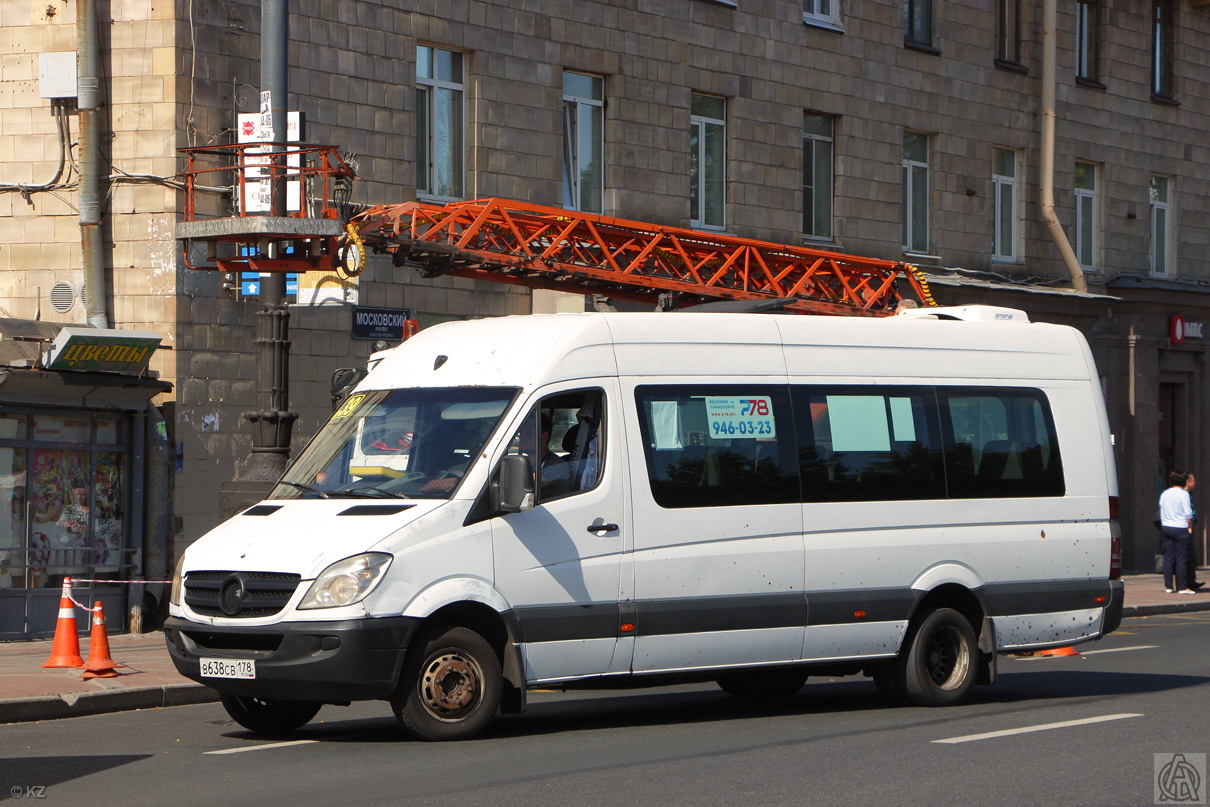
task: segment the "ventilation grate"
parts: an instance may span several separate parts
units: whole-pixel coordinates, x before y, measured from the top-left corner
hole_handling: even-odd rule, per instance
[[[59,313],[64,313],[68,311],[73,307],[75,300],[75,293],[73,287],[67,282],[61,281],[54,284],[49,293],[51,305],[54,310]]]
[[[337,514],[339,516],[378,516],[393,515],[411,508],[415,506],[410,504],[384,504],[380,505],[357,505],[346,509]]]

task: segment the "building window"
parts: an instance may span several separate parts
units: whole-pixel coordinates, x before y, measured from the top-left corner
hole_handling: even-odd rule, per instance
[[[725,225],[725,195],[726,173],[725,167],[726,103],[724,98],[693,93],[692,97],[691,116],[691,160],[690,169],[691,191],[691,226],[723,229]]]
[[[1089,163],[1075,162],[1075,171],[1076,242],[1075,249],[1080,266],[1087,269],[1095,269],[1097,249],[1097,199],[1096,195],[1097,171],[1096,166]]]
[[[998,0],[997,37],[997,49],[996,58],[1001,61],[1019,65],[1020,59],[1020,0]]]
[[[905,44],[923,46],[929,48],[933,47],[933,0],[905,0]]]
[[[1171,266],[1170,262],[1171,224],[1169,209],[1170,179],[1162,176],[1151,176],[1149,186],[1150,226],[1150,270],[1152,274],[1162,276],[1170,274]]]
[[[563,158],[563,203],[566,208],[600,214],[603,209],[603,116],[604,109],[603,82],[602,77],[569,72],[564,72],[563,127],[564,135]]]
[[[834,117],[808,112],[804,114],[803,151],[803,232],[805,236],[818,239],[831,239],[833,235],[833,208],[834,186],[833,156],[834,152]]]
[[[422,45],[417,47],[417,105],[418,113],[417,136],[417,191],[427,196],[450,199],[464,198],[464,96],[463,53]]]
[[[0,589],[59,587],[64,577],[117,579],[134,570],[137,561],[128,546],[126,513],[131,504],[127,491],[129,424],[125,417],[66,412],[57,413],[0,413]],[[0,617],[0,634],[11,633],[13,626]]]
[[[1011,149],[994,148],[993,164],[994,212],[995,218],[994,231],[993,260],[1012,262],[1018,260],[1017,237],[1018,205],[1018,182],[1017,153]]]
[[[828,27],[839,27],[839,0],[803,0],[803,17],[805,22],[822,24]]]
[[[903,143],[903,245],[908,252],[929,253],[930,194],[929,181],[929,136],[921,133],[905,131]]]
[[[1174,16],[1175,6],[1172,0],[1152,0],[1152,94],[1166,99],[1173,97],[1173,56],[1174,34]]]
[[[1075,42],[1076,78],[1096,83],[1099,79],[1100,17],[1100,0],[1076,0],[1076,38]]]

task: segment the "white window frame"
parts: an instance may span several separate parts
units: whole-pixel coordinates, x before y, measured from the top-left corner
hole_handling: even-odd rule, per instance
[[[842,31],[840,19],[840,0],[803,0],[803,17],[804,23],[821,27]]]
[[[808,111],[804,113],[803,150],[804,154],[803,181],[804,194],[803,203],[803,234],[805,238],[813,240],[832,241],[835,237],[835,180],[836,116]],[[830,134],[807,131],[806,120],[810,115],[825,120],[829,123]],[[820,151],[824,150],[821,144],[826,144],[827,169],[826,186],[823,193],[815,180],[819,178]],[[821,233],[814,230],[813,224],[819,217],[821,197],[826,197],[826,213],[827,233]],[[809,148],[811,155],[810,168],[815,169],[809,176],[806,156]],[[812,191],[811,196],[813,203],[808,204],[807,193],[809,187]]]
[[[1073,171],[1073,188],[1075,207],[1075,252],[1081,268],[1095,270],[1097,263],[1099,244],[1098,218],[1099,210],[1097,191],[1099,168],[1096,164],[1077,160],[1076,166],[1085,165],[1091,169],[1092,186],[1088,188],[1077,187],[1077,180]]]
[[[1174,242],[1172,235],[1173,231],[1171,205],[1173,179],[1167,176],[1151,175],[1149,182],[1148,192],[1149,202],[1149,266],[1152,275],[1163,277],[1171,275],[1173,263],[1172,249]]]
[[[927,133],[904,131],[904,151],[902,163],[903,191],[902,204],[903,219],[902,236],[904,252],[928,255],[931,248],[931,174],[928,159],[931,155],[932,139]],[[911,134],[924,138],[926,162],[908,158],[906,138]],[[915,228],[918,218],[918,214],[916,201],[920,196],[924,199],[925,208],[922,219],[923,233],[917,232]],[[917,186],[921,182],[925,183],[922,195]]]
[[[604,78],[597,75],[564,70],[563,119],[563,203],[565,208],[599,214],[603,212],[604,192]],[[585,199],[582,179],[584,170],[581,165],[582,147],[587,141],[591,151],[591,177],[596,186],[595,198]],[[591,80],[599,91],[600,98],[588,97],[568,93],[566,80],[569,75]],[[594,116],[597,122],[596,135],[592,134]],[[587,139],[583,136],[586,128],[588,133]]]
[[[691,171],[691,226],[697,228],[723,230],[726,226],[727,145],[726,140],[726,98],[702,93],[692,93],[693,97],[717,99],[723,103],[724,119],[691,113],[691,132],[696,138],[696,150],[693,156],[697,166],[697,171]],[[707,161],[707,139],[705,135],[709,127],[714,127],[718,130],[716,140],[720,153],[714,157],[721,163],[723,174],[717,208],[719,212],[716,220],[707,220],[706,216],[708,211],[706,188],[701,183]],[[697,197],[695,206],[692,198]]]
[[[453,201],[465,198],[466,178],[466,53],[433,45],[419,44],[417,48],[417,101],[418,109],[417,132],[418,145],[417,164],[417,195],[426,199]],[[446,110],[441,97],[446,93],[453,93],[456,106],[457,122],[461,129],[458,135],[456,147],[452,148],[444,161],[439,162],[438,139],[436,135],[438,124]],[[430,65],[435,64],[438,51],[457,55],[461,82],[420,75],[420,49],[428,49],[431,53],[429,60]]]
[[[1021,173],[1020,154],[1017,150],[994,146],[992,180],[993,184],[994,232],[992,260],[996,262],[1015,263],[1020,262],[1020,196],[1018,179]],[[1002,152],[1012,156],[1012,176],[996,172],[996,152]],[[1003,224],[1007,220],[1011,232],[1005,233]],[[1007,245],[1008,251],[1002,249]]]

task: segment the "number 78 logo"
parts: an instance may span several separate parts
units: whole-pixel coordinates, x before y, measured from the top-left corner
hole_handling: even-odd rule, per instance
[[[741,416],[749,416],[753,415],[760,416],[767,416],[770,414],[769,407],[769,403],[767,399],[760,398],[756,399],[741,399],[742,405]]]

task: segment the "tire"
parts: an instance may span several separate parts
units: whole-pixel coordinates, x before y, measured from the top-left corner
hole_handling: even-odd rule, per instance
[[[315,717],[323,704],[317,702],[261,699],[241,696],[221,695],[220,699],[229,716],[246,729],[256,732],[274,734],[291,732],[303,726]]]
[[[909,705],[909,700],[900,673],[898,660],[876,663],[870,670],[871,676],[881,696],[890,704],[897,706]]]
[[[467,740],[482,731],[496,714],[502,693],[503,679],[500,660],[491,646],[483,637],[471,630],[459,627],[439,627],[418,636],[406,658],[400,684],[392,703],[396,716],[413,737],[426,741]]]
[[[910,625],[900,657],[892,664],[893,680],[887,680],[891,670],[876,671],[875,680],[883,694],[894,700],[897,686],[902,689],[902,697],[912,704],[924,706],[946,706],[960,704],[968,695],[977,678],[979,654],[974,629],[963,615],[951,608],[935,608],[921,613]]]
[[[719,675],[716,680],[721,689],[731,696],[748,700],[781,701],[793,696],[802,688],[809,676],[801,670],[782,668],[761,670],[740,670]]]

